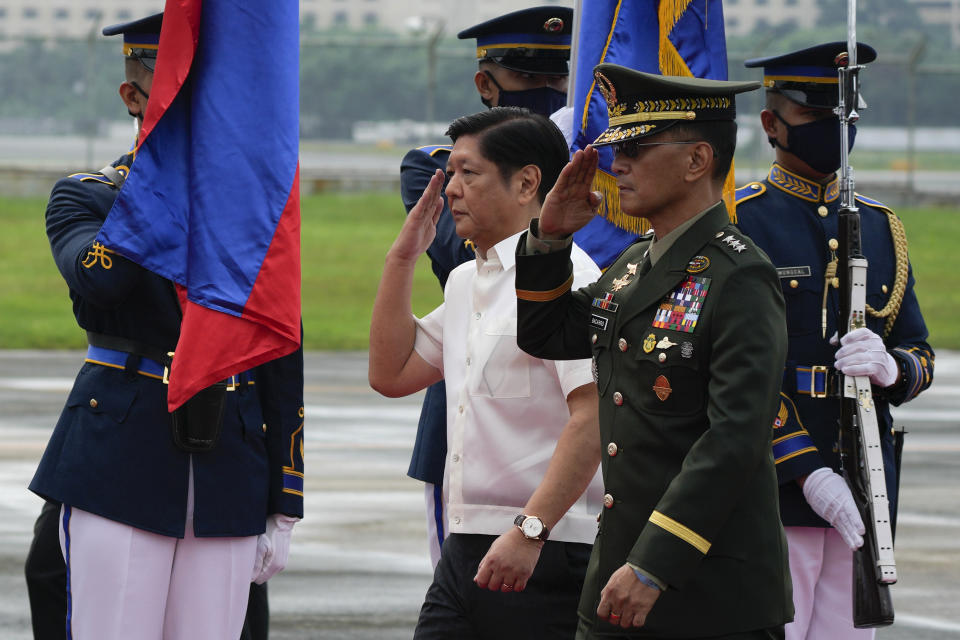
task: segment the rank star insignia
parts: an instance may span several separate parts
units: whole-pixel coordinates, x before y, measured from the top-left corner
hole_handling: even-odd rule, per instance
[[[665,376],[661,375],[656,378],[655,383],[652,388],[660,401],[664,401],[672,394],[672,388],[668,379]]]
[[[627,263],[627,271],[628,275],[636,275],[638,264]]]
[[[645,353],[650,353],[654,349],[657,342],[655,334],[651,333],[646,338],[643,343],[643,349]]]
[[[746,245],[733,235],[732,234],[725,237],[722,241],[723,243],[728,245],[730,248],[738,253],[742,253],[742,251],[746,249]]]
[[[661,349],[668,349],[673,346],[675,346],[679,343],[672,342],[668,337],[664,337],[656,344],[656,348]]]

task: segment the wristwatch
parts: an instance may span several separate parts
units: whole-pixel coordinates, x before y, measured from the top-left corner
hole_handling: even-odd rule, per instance
[[[514,523],[521,531],[527,539],[534,540],[546,541],[549,535],[549,531],[540,518],[536,516],[529,516],[521,513],[515,517]]]

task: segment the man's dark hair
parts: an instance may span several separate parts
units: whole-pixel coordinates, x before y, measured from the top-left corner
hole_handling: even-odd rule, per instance
[[[711,177],[715,181],[724,180],[729,171],[735,154],[737,126],[735,121],[692,122],[680,122],[668,129],[673,135],[673,140],[689,140],[704,141],[711,145],[714,151],[715,159],[714,169]]]
[[[451,123],[446,133],[454,143],[461,136],[469,135],[476,136],[482,155],[497,166],[505,182],[517,171],[526,165],[535,165],[541,170],[541,180],[538,190],[540,203],[554,185],[561,171],[569,159],[569,150],[563,135],[553,122],[547,118],[523,108],[513,107],[497,107],[460,118]]]

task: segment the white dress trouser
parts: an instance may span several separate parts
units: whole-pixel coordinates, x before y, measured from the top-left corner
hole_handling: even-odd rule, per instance
[[[875,629],[854,629],[852,616],[853,584],[852,572],[853,554],[834,528],[800,527],[785,527],[789,550],[789,559],[792,578],[795,621],[785,626],[786,640],[873,640]]]
[[[225,538],[196,538],[193,532],[193,479],[191,468],[185,536],[181,539],[155,534],[65,505],[61,512],[60,542],[67,563],[68,604],[67,621],[68,639],[89,640],[236,640],[240,635],[244,621],[257,545],[257,536]]]

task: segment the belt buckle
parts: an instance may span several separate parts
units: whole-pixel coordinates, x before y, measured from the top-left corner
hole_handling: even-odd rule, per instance
[[[828,367],[824,365],[811,365],[810,394],[812,398],[826,398],[828,395]],[[816,378],[818,373],[822,373],[824,377],[824,388],[822,392],[818,392],[816,389]]]
[[[171,363],[168,365],[164,365],[162,377],[162,383],[165,385],[169,385],[169,376],[170,368],[172,365],[172,359],[175,352],[167,352],[167,356],[171,359]]]

